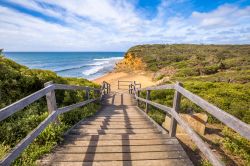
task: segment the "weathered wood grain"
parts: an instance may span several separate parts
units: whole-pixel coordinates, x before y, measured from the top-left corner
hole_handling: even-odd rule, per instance
[[[134,105],[132,106],[122,105],[116,106],[114,105],[121,102],[118,100],[125,100],[123,103],[127,100],[131,100],[131,95],[118,95],[116,100],[106,100],[114,104],[105,105],[103,109],[95,116],[87,120],[80,123],[69,132],[61,146],[54,150],[54,154],[50,160],[50,165],[55,165],[59,163],[81,162],[83,164],[89,163],[90,165],[98,162],[103,165],[110,164],[108,163],[104,164],[104,162],[111,161],[112,163],[119,160],[123,162],[119,163],[115,165],[124,165],[125,162],[130,161],[130,163],[137,161],[141,161],[148,160],[148,166],[157,163],[156,160],[165,160],[170,163],[175,163],[170,161],[177,158],[180,161],[184,160],[191,165],[192,164],[177,139],[173,137],[171,138],[167,135],[162,133],[157,127],[161,127],[159,125],[155,125],[152,119],[148,118],[147,114]],[[112,95],[106,95],[105,98],[109,97],[112,98]],[[179,162],[179,165],[184,165],[183,162]],[[46,159],[41,162],[44,163]],[[156,162],[151,162],[152,160]]]
[[[142,152],[127,154],[129,153],[98,153],[92,154],[94,153],[82,154],[61,154],[56,154],[54,160],[55,162],[60,161],[66,161],[70,162],[70,161],[74,162],[85,161],[119,161],[144,160],[148,160],[155,159],[153,160],[162,159],[182,159],[186,158],[186,155],[184,151],[171,151],[167,152]]]
[[[83,146],[65,146],[61,147],[56,150],[56,153],[65,153],[63,154],[69,153],[67,154],[74,153],[82,154],[87,153],[111,153],[109,152],[117,153],[123,153],[121,152],[127,153],[132,152],[130,153],[139,152],[163,152],[183,150],[180,144],[169,144],[161,145],[163,144],[158,145],[152,144],[154,145],[132,145],[134,146],[129,145],[125,145],[119,146],[121,145],[103,146],[98,146],[97,148],[93,147]]]
[[[121,165],[128,166],[134,165],[132,166],[181,166],[190,166],[194,165],[189,160],[185,159],[173,159],[167,158],[169,159],[147,160],[142,160],[124,161],[99,161],[87,162],[83,161],[77,162],[55,162],[52,164],[48,161],[44,161],[42,162],[46,165],[59,166],[117,166]]]
[[[146,95],[146,100],[150,100],[150,90],[147,90]],[[146,113],[150,112],[149,111],[149,105],[150,104],[146,103],[145,110]]]
[[[178,113],[179,113],[181,101],[181,93],[180,93],[177,91],[175,91],[173,102],[173,111],[177,112]],[[173,116],[172,115],[171,120],[169,132],[170,137],[172,137],[176,136],[176,134],[177,122]],[[176,85],[181,86],[182,86],[182,84],[178,82],[177,81]]]
[[[47,107],[48,107],[49,114],[56,110],[57,109],[57,105],[56,101],[55,92],[56,91],[52,90],[46,94]],[[45,82],[44,86],[47,87],[53,84],[53,82],[51,81],[46,83]]]

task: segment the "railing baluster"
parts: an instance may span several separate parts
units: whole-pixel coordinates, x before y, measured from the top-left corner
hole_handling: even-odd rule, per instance
[[[55,91],[54,89],[52,90],[46,94],[46,98],[48,110],[48,111],[50,115],[53,111],[57,110],[57,105],[56,100]],[[46,87],[53,84],[53,81],[48,81],[50,82],[47,82],[43,85]],[[59,123],[59,119],[57,117],[55,120],[56,123]]]
[[[181,93],[180,93],[177,91],[175,91],[173,102],[173,110],[177,112],[178,113],[180,109],[181,97]],[[169,136],[172,137],[176,136],[177,122],[173,116],[171,118],[171,122],[169,132]],[[176,84],[180,86],[182,86],[182,84],[178,82]]]
[[[150,100],[150,90],[147,90],[146,95],[146,100]],[[148,113],[149,111],[149,105],[150,104],[146,103],[145,112]]]
[[[141,105],[140,104],[140,102],[138,98],[137,100],[137,106]],[[137,94],[137,96],[140,97],[140,91],[138,89]]]
[[[90,94],[90,89],[88,87],[86,90],[86,97],[85,95],[86,100],[89,100],[90,99],[90,95],[89,92]]]

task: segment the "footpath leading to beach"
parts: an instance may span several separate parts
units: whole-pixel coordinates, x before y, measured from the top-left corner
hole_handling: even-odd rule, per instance
[[[151,86],[156,84],[157,83],[152,80],[152,74],[147,73],[142,71],[136,71],[128,73],[124,72],[112,72],[105,75],[101,77],[94,80],[92,81],[99,84],[100,84],[104,81],[106,81],[110,83],[111,85],[112,91],[116,91],[118,87],[118,80],[123,81],[136,81],[140,83],[141,83],[142,87],[146,87]]]

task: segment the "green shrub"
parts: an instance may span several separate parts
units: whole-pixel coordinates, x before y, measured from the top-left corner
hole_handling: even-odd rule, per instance
[[[225,138],[220,141],[222,141],[222,145],[234,155],[238,157],[239,155],[244,161],[244,165],[250,165],[250,142],[246,139],[242,137],[237,133],[236,133],[230,129],[226,127],[223,129],[223,133],[225,137]]]
[[[211,65],[213,66],[208,66],[204,67],[204,69],[203,73],[207,75],[212,74],[214,74],[218,72],[219,68],[219,66],[215,65]]]

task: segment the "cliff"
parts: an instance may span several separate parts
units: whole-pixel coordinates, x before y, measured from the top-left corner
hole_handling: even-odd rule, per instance
[[[132,47],[126,52],[124,60],[116,66],[125,70],[129,70],[140,69],[155,72],[155,79],[161,79],[165,77],[170,77],[171,80],[183,80],[187,79],[204,80],[216,82],[231,82],[246,83],[250,81],[250,45],[195,45],[183,44],[165,45],[156,44],[152,45],[140,45]]]

